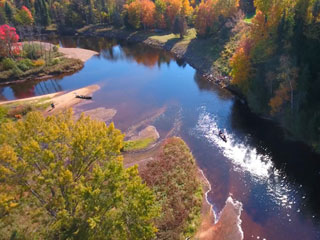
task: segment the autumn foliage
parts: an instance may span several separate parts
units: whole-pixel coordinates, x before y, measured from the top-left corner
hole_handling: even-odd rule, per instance
[[[195,26],[197,31],[198,35],[203,36],[208,35],[214,31],[214,25],[217,24],[221,24],[221,25],[225,24],[225,20],[219,23],[220,18],[228,19],[237,12],[239,5],[239,0],[205,0],[200,3],[196,10]]]
[[[249,86],[249,80],[251,66],[249,57],[246,53],[243,47],[237,50],[237,51],[234,55],[230,61],[230,62],[232,69],[231,73],[232,79],[232,84],[237,85],[245,94],[248,90]]]
[[[20,52],[20,44],[18,43],[19,39],[19,35],[16,33],[16,29],[7,25],[1,25],[0,28],[0,56],[3,57],[13,57],[19,54]]]
[[[196,230],[197,222],[201,207],[202,197],[202,187],[200,182],[198,179],[198,171],[197,166],[188,146],[184,142],[182,139],[175,137],[167,140],[163,145],[157,160],[148,163],[146,168],[141,173],[142,177],[150,187],[152,187],[156,192],[158,201],[162,203],[162,207],[164,214],[157,220],[156,224],[159,230],[157,234],[157,239],[185,239],[193,235]]]
[[[128,16],[128,22],[133,28],[138,29],[143,25],[144,29],[153,27],[155,23],[155,5],[152,1],[148,0],[137,0],[125,5],[124,7],[127,12]]]
[[[103,122],[95,121],[83,115],[78,120],[74,120],[71,110],[45,118],[41,113],[35,112],[30,113],[22,120],[0,124],[0,235],[5,239],[10,239],[11,233],[15,232],[24,239],[154,239],[156,229],[153,222],[158,215],[159,211],[154,193],[144,184],[138,174],[137,167],[124,168],[120,154],[120,150],[123,146],[123,136],[119,130],[115,129],[113,124],[107,125]],[[24,228],[18,224],[20,217],[26,221],[21,225],[28,226]],[[18,208],[15,215],[8,214],[14,207]]]
[[[26,6],[22,6],[21,10],[19,11],[18,12],[15,17],[16,22],[21,25],[32,25],[34,21],[34,19],[30,11]]]
[[[280,84],[282,85],[276,90],[274,97],[270,99],[269,105],[271,108],[271,114],[275,114],[278,112],[280,112],[281,108],[285,102],[290,100],[289,93],[290,93],[290,89],[284,84]]]
[[[163,29],[172,29],[174,23],[176,19],[181,17],[186,18],[191,17],[193,10],[192,6],[190,4],[189,0],[156,0],[155,2],[148,0],[137,0],[133,1],[130,1],[124,6],[125,12],[128,18],[128,23],[132,28],[139,29],[142,25],[144,29],[149,28],[157,27]]]

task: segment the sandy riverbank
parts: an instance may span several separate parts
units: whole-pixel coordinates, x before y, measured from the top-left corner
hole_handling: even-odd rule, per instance
[[[96,85],[92,85],[63,94],[58,95],[47,101],[54,103],[55,107],[52,111],[50,106],[46,111],[49,114],[53,114],[57,112],[65,109],[70,108],[81,102],[86,101],[91,101],[89,100],[85,100],[74,97],[77,95],[83,95],[87,96],[90,95],[100,89],[100,86]]]
[[[99,54],[99,53],[94,51],[85,49],[77,48],[61,48],[60,46],[59,51],[60,53],[64,54],[65,57],[70,58],[78,59],[82,61],[82,62],[86,62],[87,61],[92,57]]]
[[[70,108],[83,101],[87,101],[89,100],[85,100],[74,97],[77,95],[90,95],[100,89],[100,86],[96,85],[92,85],[72,91],[68,92],[58,92],[56,93],[39,96],[28,98],[9,101],[6,101],[0,102],[0,105],[5,105],[17,103],[17,104],[21,103],[21,104],[25,103],[32,104],[32,102],[36,102],[42,99],[44,99],[45,100],[41,103],[54,103],[55,107],[52,111],[51,107],[50,107],[45,110],[45,114],[53,114],[57,112],[65,109]]]
[[[78,48],[69,48],[59,47],[58,50],[58,52],[62,53],[66,58],[71,58],[81,60],[82,62],[86,62],[87,61],[92,57],[99,54],[98,52],[86,49]],[[50,50],[50,47],[52,51],[55,45],[47,42],[34,41],[30,41],[32,42],[24,42],[21,44],[38,44],[42,46],[46,51]]]

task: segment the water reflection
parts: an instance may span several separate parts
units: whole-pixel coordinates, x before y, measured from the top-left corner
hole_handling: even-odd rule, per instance
[[[123,61],[123,60],[147,67],[152,68],[156,67],[160,69],[162,64],[169,66],[171,61],[175,59],[172,54],[158,49],[151,48],[141,44],[131,44],[123,42],[119,43],[112,39],[100,38],[88,38],[80,37],[76,38],[72,37],[57,38],[51,37],[47,40],[55,44],[59,44],[63,47],[74,48],[78,47],[98,51],[100,54],[95,58],[98,58],[114,62]],[[53,79],[38,81],[30,81],[23,83],[9,85],[5,87],[0,87],[0,99],[6,100],[19,99],[52,93],[69,89],[64,89],[58,82],[70,74],[65,75],[58,76]],[[179,62],[179,66],[186,67],[186,62]],[[75,87],[76,83],[72,86]]]

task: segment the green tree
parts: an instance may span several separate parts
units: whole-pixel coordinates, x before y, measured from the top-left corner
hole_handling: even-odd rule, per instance
[[[0,6],[0,25],[7,23],[7,19],[6,14],[4,8],[1,8]]]
[[[6,15],[7,18],[10,23],[13,19],[13,10],[11,6],[8,2],[7,0],[5,3],[5,7],[4,7]]]
[[[4,226],[11,214],[10,207],[19,209],[20,213],[33,208],[37,210],[33,220],[37,218],[41,226],[29,236],[36,239],[42,233],[43,238],[50,239],[152,239],[156,230],[153,224],[153,219],[158,215],[158,208],[155,202],[155,197],[151,190],[141,181],[136,167],[124,169],[120,150],[123,146],[123,136],[119,130],[115,129],[113,124],[107,126],[102,122],[95,121],[83,115],[75,122],[71,110],[54,116],[43,117],[41,113],[34,112],[28,114],[23,121],[3,123],[0,128],[0,210],[7,211],[0,220],[0,229],[8,230],[9,226]],[[11,196],[7,196],[6,185],[10,190]],[[10,229],[24,232],[18,229]]]
[[[48,9],[48,7],[47,3],[43,0],[36,0],[34,4],[35,10],[35,14],[36,22],[41,24],[43,26],[48,26],[50,23],[50,17]]]
[[[28,25],[32,25],[34,21],[33,17],[30,11],[27,7],[24,6],[20,9],[22,10],[17,11],[17,12],[14,17],[15,18],[15,22],[19,25],[23,25],[24,26]]]

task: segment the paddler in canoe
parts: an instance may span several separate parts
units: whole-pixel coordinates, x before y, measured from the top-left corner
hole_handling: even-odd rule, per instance
[[[219,131],[219,137],[225,142],[227,142],[227,139],[224,133],[220,130]]]

